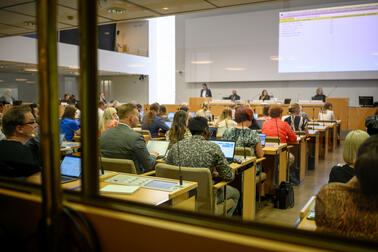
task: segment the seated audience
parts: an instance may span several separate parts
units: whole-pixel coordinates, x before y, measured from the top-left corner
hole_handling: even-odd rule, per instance
[[[68,102],[69,105],[76,105],[77,101],[74,94],[72,94],[69,99]]]
[[[207,141],[210,135],[208,123],[206,119],[202,117],[196,117],[189,120],[188,127],[192,135],[192,137],[182,140],[173,145],[167,156],[167,164],[178,166],[179,162],[182,167],[196,167],[209,168],[210,172],[213,173],[214,166],[221,179],[226,181],[230,181],[234,179],[234,173],[232,169],[229,165],[221,149],[217,144]],[[227,199],[233,199],[234,203],[234,207],[227,212],[228,215],[232,215],[237,205],[240,195],[238,190],[230,186],[226,186],[227,194]],[[223,202],[223,190],[217,190],[217,203]],[[180,161],[178,158],[178,148],[180,151]]]
[[[299,105],[300,109],[300,114],[299,115],[303,117],[308,121],[310,121],[310,120],[306,112],[303,111],[303,106],[301,105]]]
[[[351,179],[348,183],[329,183],[322,188],[317,195],[315,209],[315,219],[317,230],[340,234],[349,238],[366,239],[378,241],[378,155],[378,136],[374,135],[369,138],[359,147],[355,164],[355,172],[356,176]]]
[[[34,153],[24,144],[36,134],[38,125],[28,106],[14,106],[5,113],[2,120],[2,129],[7,139],[0,141],[0,176],[11,177],[27,177],[40,171],[40,165],[38,155],[38,153]]]
[[[216,137],[219,138],[221,138],[226,129],[231,128],[236,126],[237,124],[236,122],[232,120],[232,110],[229,108],[224,108],[219,118],[215,121],[215,125],[217,129]]]
[[[265,105],[263,108],[263,112],[262,116],[260,116],[259,115],[258,120],[264,121],[268,121],[267,120],[271,119],[269,115],[270,105]]]
[[[185,103],[181,103],[179,109],[177,110],[180,110],[184,111],[188,113],[188,119],[190,120],[192,118],[192,114],[190,113],[190,109],[189,104]]]
[[[13,101],[15,101],[15,99],[12,95],[12,90],[8,88],[7,90],[6,88],[4,95],[0,97],[0,102],[2,102],[4,104],[13,104]]]
[[[262,92],[262,93],[259,98],[259,100],[264,100],[262,101],[266,100],[270,100],[271,97],[269,96],[267,90],[264,89]]]
[[[327,102],[319,113],[318,118],[318,120],[325,121],[333,121],[335,120],[335,116],[333,111],[332,110],[332,104],[328,102]]]
[[[72,138],[76,135],[80,135],[80,129],[78,124],[75,120],[76,107],[72,106],[66,106],[62,118],[58,121],[60,121],[60,133],[65,134],[65,140],[68,141],[72,141]]]
[[[266,121],[263,125],[262,132],[262,133],[266,134],[267,137],[275,137],[279,136],[282,143],[286,143],[287,141],[291,142],[295,142],[297,140],[297,136],[287,123],[282,121],[281,119],[283,110],[282,110],[281,106],[277,105],[272,105],[269,111],[269,112],[271,119]]]
[[[118,125],[117,117],[117,113],[116,109],[112,107],[109,107],[104,110],[103,118],[102,116],[99,121],[99,134],[101,137],[101,134],[105,131]]]
[[[181,140],[184,139],[188,138],[192,136],[188,128],[187,127],[189,116],[188,118],[188,113],[185,112],[180,110],[175,113],[172,124],[171,128],[166,134],[166,140],[170,141],[169,147],[170,149],[172,145]]]
[[[166,107],[164,105],[160,105],[159,110],[159,116],[163,121],[167,122],[171,121],[168,118]]]
[[[370,116],[365,119],[365,125],[367,129],[367,133],[370,135],[373,135],[378,134],[378,109],[377,107],[375,114]]]
[[[159,105],[156,103],[150,105],[150,111],[144,116],[142,124],[142,130],[149,130],[152,138],[157,138],[159,135],[159,129],[162,133],[166,133],[169,129],[167,125],[161,118],[157,116],[159,113]]]
[[[195,116],[198,117],[198,116],[206,118],[208,121],[212,121],[212,114],[210,110],[208,108],[208,104],[205,102],[201,104],[201,109],[196,112]]]
[[[138,119],[140,124],[142,124],[143,118],[143,113],[142,115],[143,108],[141,104],[137,104],[136,107],[137,107],[138,115]]]
[[[308,126],[308,120],[301,116],[300,113],[300,107],[298,103],[292,103],[289,109],[290,116],[289,116],[283,121],[287,122],[294,131],[303,131],[307,134],[305,135],[308,136],[308,129],[307,124]]]
[[[323,89],[321,88],[317,88],[316,93],[316,95],[312,97],[312,100],[322,100],[324,103],[326,99],[326,97],[323,93]]]
[[[118,111],[119,119],[119,124],[115,127],[111,128],[103,133],[100,138],[100,149],[102,157],[111,158],[126,159],[133,160],[137,173],[140,174],[148,171],[153,170],[158,153],[149,153],[146,146],[143,135],[133,130],[132,128],[137,126],[138,122],[138,113],[135,105],[130,103],[128,104],[124,104],[120,106]]]
[[[348,133],[345,140],[344,144],[343,157],[345,165],[341,166],[337,165],[332,168],[329,177],[329,183],[334,182],[338,182],[345,183],[349,181],[355,174],[354,166],[356,158],[358,148],[369,136],[367,133],[361,130],[355,130]]]
[[[104,109],[105,111],[105,106],[104,102],[100,101],[98,103],[98,117],[99,119],[103,117]]]
[[[60,104],[65,103],[66,106],[67,104],[68,106],[70,97],[68,93],[64,94],[64,97],[60,100]]]
[[[252,152],[252,156],[259,158],[263,157],[264,154],[258,133],[256,131],[246,127],[251,124],[253,116],[252,110],[248,108],[240,108],[236,111],[235,118],[237,124],[235,127],[226,129],[223,135],[222,139],[225,140],[232,141],[236,142],[236,147],[243,147],[250,148]]]
[[[103,92],[102,91],[99,95],[99,100],[103,102],[104,104],[108,104],[107,103],[105,96]]]

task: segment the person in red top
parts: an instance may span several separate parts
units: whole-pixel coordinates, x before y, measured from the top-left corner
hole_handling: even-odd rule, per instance
[[[297,136],[291,128],[289,124],[281,120],[283,109],[278,105],[272,105],[269,111],[269,112],[271,119],[264,122],[262,130],[262,133],[266,134],[267,137],[277,137],[279,133],[279,135],[281,143],[291,142],[295,142],[297,140]]]

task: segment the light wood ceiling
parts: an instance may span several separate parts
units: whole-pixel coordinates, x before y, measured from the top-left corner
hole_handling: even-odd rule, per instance
[[[155,17],[191,12],[209,10],[261,2],[274,1],[272,0],[129,0],[97,0],[98,4],[98,24],[114,23],[122,21]],[[36,33],[36,18],[36,1],[32,0],[4,0],[0,2],[0,37],[28,34]],[[72,29],[77,27],[78,23],[78,0],[58,0],[57,19],[58,25],[58,29]],[[117,9],[124,10],[124,13],[109,13],[108,9]]]

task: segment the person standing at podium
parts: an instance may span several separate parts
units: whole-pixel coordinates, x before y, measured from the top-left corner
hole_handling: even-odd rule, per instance
[[[202,87],[200,94],[200,97],[212,97],[212,94],[210,89],[208,88],[206,83],[204,83],[203,82]]]
[[[325,102],[326,97],[323,93],[323,89],[321,88],[317,88],[316,93],[316,95],[312,97],[312,100],[323,100],[321,101]]]

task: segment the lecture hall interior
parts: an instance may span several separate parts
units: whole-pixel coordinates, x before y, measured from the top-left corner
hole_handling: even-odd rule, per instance
[[[5,0],[0,2],[0,226],[1,251],[188,251],[334,251],[378,251],[378,182],[378,117],[378,3],[374,0],[175,0]]]

